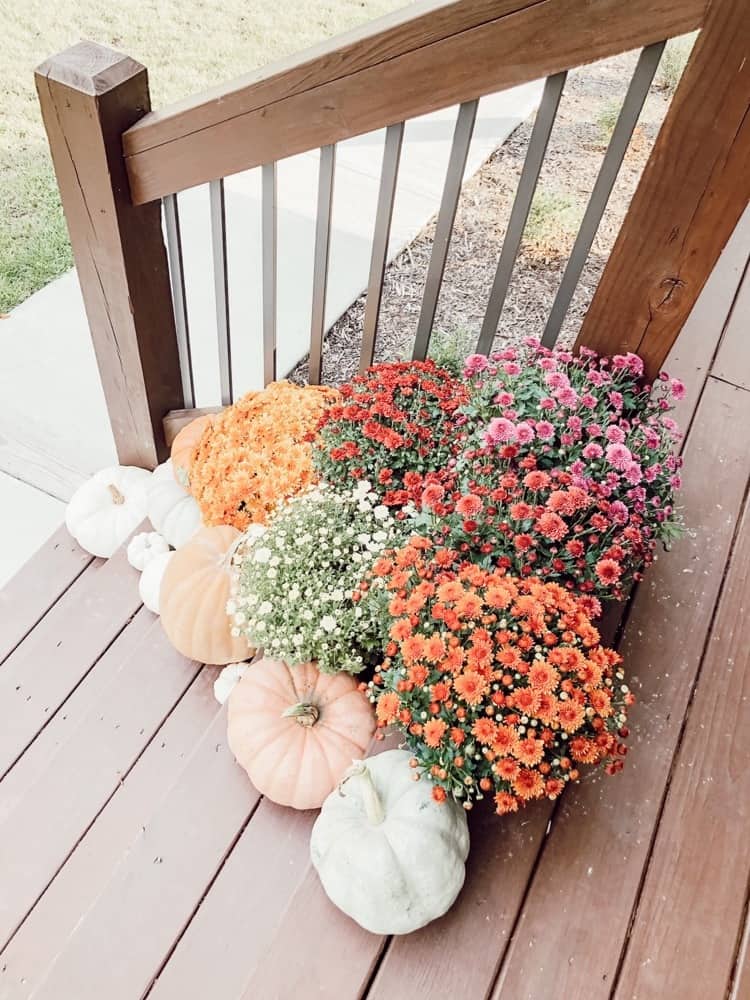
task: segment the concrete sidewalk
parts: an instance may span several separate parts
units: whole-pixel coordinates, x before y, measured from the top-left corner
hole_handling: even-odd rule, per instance
[[[29,514],[36,489],[65,502],[82,480],[117,458],[75,271],[67,273],[31,297],[0,323],[0,511],[0,585],[16,566],[29,555],[39,541],[39,527],[49,533],[62,518],[63,505],[40,499],[49,516]],[[283,374],[308,352],[318,159],[316,152],[290,158],[279,163],[278,371]],[[338,144],[326,319],[329,327],[366,288],[385,129]],[[255,170],[226,179],[230,316],[236,394],[261,386],[260,203],[260,170]],[[220,402],[207,185],[181,193],[179,199],[197,406]],[[389,260],[409,244],[438,209],[457,111],[451,108],[407,122],[389,249]],[[539,104],[541,81],[481,99],[466,171],[469,177]],[[30,520],[28,546],[20,538]]]

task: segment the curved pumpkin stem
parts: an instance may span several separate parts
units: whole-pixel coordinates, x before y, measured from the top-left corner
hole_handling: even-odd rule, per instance
[[[339,794],[344,795],[343,786],[349,781],[359,779],[360,793],[367,817],[371,825],[379,825],[385,820],[385,813],[382,802],[376,788],[370,771],[364,760],[353,761],[352,765],[345,774],[338,786]]]
[[[112,500],[115,505],[123,505],[125,502],[125,497],[115,484],[109,483],[107,487],[111,495]]]
[[[294,718],[301,725],[305,727],[313,727],[321,715],[318,707],[312,704],[298,703],[289,707],[282,713],[282,717],[287,718]]]

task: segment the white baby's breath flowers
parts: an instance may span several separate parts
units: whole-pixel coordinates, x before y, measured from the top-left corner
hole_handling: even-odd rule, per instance
[[[233,564],[233,577],[228,612],[232,620],[233,633],[246,635],[255,646],[263,646],[268,653],[291,664],[315,660],[322,671],[357,673],[370,663],[376,661],[383,642],[379,623],[359,605],[359,586],[380,553],[399,544],[409,533],[409,510],[402,521],[396,519],[373,491],[370,483],[363,481],[348,490],[336,490],[323,483],[279,504],[264,530],[247,532],[238,547]]]

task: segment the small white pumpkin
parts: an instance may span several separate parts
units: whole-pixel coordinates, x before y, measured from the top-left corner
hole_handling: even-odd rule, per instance
[[[160,615],[160,605],[159,601],[162,579],[165,571],[174,554],[173,552],[168,551],[157,556],[148,563],[139,579],[139,594],[145,606],[156,615]]]
[[[147,515],[148,497],[147,489],[151,476],[150,472],[136,467],[122,466],[113,466],[100,471],[77,489],[67,506],[65,520],[67,529],[81,547],[95,556],[109,558]]]
[[[141,532],[131,538],[127,548],[127,558],[131,566],[142,572],[153,559],[168,552],[170,546],[159,532]]]
[[[170,459],[155,469],[152,475],[148,493],[148,516],[155,530],[161,533],[171,547],[179,548],[191,538],[201,525],[201,514],[196,500],[175,480]]]
[[[219,704],[224,704],[228,699],[231,693],[247,671],[250,665],[248,662],[230,663],[222,669],[215,681],[213,688],[215,697]]]
[[[394,749],[363,761],[355,761],[336,790],[326,799],[312,830],[310,849],[312,862],[331,901],[368,931],[378,934],[408,934],[444,914],[454,902],[464,882],[469,836],[465,811],[451,800],[439,804],[433,800],[429,780],[413,781],[414,772],[409,766],[410,753]]]

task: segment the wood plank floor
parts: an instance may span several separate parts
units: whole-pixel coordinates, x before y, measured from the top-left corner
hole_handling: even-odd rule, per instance
[[[183,660],[170,648],[155,617],[139,605],[135,575],[121,553],[105,564],[84,555],[61,530],[0,595],[0,998],[7,1000],[282,1000],[312,997],[339,1000],[421,997],[475,1000],[672,1000],[750,1000],[750,835],[750,511],[746,499],[750,480],[750,212],[746,213],[666,366],[689,386],[679,417],[686,429],[683,502],[690,535],[658,560],[632,600],[618,640],[640,701],[632,713],[631,749],[625,771],[615,778],[593,777],[568,790],[557,807],[544,802],[503,820],[478,809],[471,817],[472,845],[465,888],[448,916],[411,936],[387,939],[364,932],[328,902],[308,861],[308,839],[315,814],[286,811],[257,796],[227,749],[225,715],[212,698],[213,669]]]

